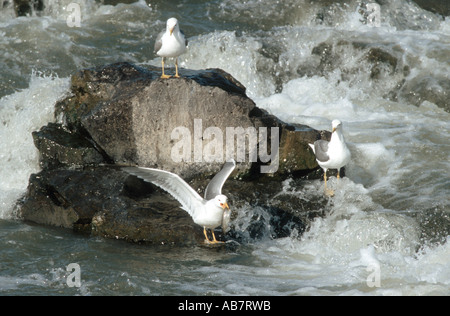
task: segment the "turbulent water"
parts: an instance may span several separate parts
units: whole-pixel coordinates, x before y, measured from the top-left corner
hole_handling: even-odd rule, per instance
[[[115,295],[413,295],[450,295],[450,162],[450,19],[421,9],[412,2],[400,0],[386,1],[371,12],[366,4],[357,1],[247,0],[206,1],[194,0],[131,2],[109,5],[87,0],[46,0],[44,10],[16,19],[12,6],[3,0],[0,15],[0,295],[28,294]],[[189,40],[189,49],[180,59],[180,66],[188,68],[223,68],[247,87],[247,93],[258,105],[288,122],[309,125],[317,129],[330,129],[330,121],[338,117],[344,124],[344,134],[351,147],[353,161],[347,166],[346,177],[337,182],[333,176],[329,184],[337,193],[328,203],[325,217],[315,219],[303,236],[293,229],[290,237],[272,240],[269,214],[259,208],[239,209],[232,226],[244,236],[240,243],[232,242],[224,249],[132,245],[124,242],[79,236],[67,230],[25,224],[16,217],[14,204],[25,192],[30,174],[39,171],[38,156],[30,133],[53,120],[54,103],[69,93],[70,75],[82,68],[120,61],[127,61],[143,65],[161,65],[153,50],[154,39],[170,16],[177,17]],[[305,182],[300,191],[287,179],[280,194],[295,194],[311,200],[323,191],[323,183],[317,180]],[[256,238],[245,234],[249,219],[257,215],[267,224]],[[71,288],[72,269],[66,269],[71,262],[78,264],[81,282]]]

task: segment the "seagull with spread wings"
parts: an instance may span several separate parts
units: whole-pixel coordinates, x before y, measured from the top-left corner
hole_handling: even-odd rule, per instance
[[[124,167],[123,170],[148,182],[155,184],[172,195],[181,205],[183,209],[189,213],[195,223],[203,227],[203,231],[206,239],[205,243],[221,243],[215,238],[214,229],[219,226],[222,226],[222,230],[226,233],[230,220],[231,212],[228,205],[226,196],[221,193],[223,185],[237,165],[233,159],[226,162],[222,168],[209,183],[205,191],[205,197],[203,198],[188,184],[179,176],[173,173],[167,171],[156,169],[140,167]],[[206,229],[210,229],[213,237],[213,241],[209,240]]]

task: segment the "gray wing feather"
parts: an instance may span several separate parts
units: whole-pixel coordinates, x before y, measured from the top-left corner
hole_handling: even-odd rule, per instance
[[[165,31],[163,31],[159,33],[155,41],[154,50],[155,54],[156,53],[161,49],[162,45],[162,36],[164,35]]]
[[[205,191],[205,198],[206,200],[210,200],[214,198],[221,193],[222,188],[225,182],[236,166],[236,162],[232,159],[228,161],[227,161],[222,168],[214,177],[209,183]]]
[[[193,189],[181,178],[177,175],[163,170],[140,167],[124,167],[123,170],[148,182],[150,182],[158,186],[172,195],[175,199],[179,201],[183,208],[185,210],[193,217],[196,210],[205,204],[205,202],[197,192]]]
[[[317,159],[318,160],[322,162],[328,161],[329,160],[329,156],[327,155],[328,147],[329,142],[325,140],[318,140],[314,142],[314,149],[315,155]]]
[[[189,45],[188,44],[188,41],[186,36],[184,32],[182,32],[184,31],[180,29],[180,32],[183,36],[185,40],[185,46]]]

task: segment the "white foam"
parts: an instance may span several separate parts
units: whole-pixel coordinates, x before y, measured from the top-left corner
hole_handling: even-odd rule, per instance
[[[244,84],[250,97],[258,95],[269,95],[274,92],[275,88],[273,84],[264,77],[264,73],[259,72],[258,65],[264,58],[259,52],[262,46],[260,42],[251,36],[237,37],[235,32],[227,31],[216,32],[210,33],[189,39],[188,52],[180,57],[180,64],[184,67],[193,69],[220,68],[232,74],[236,79]]]
[[[273,283],[264,288],[263,294],[280,287],[295,288],[289,293],[299,295],[328,295],[338,293],[348,295],[428,295],[449,293],[450,267],[448,259],[450,249],[449,240],[444,244],[425,248],[418,255],[415,250],[405,250],[410,241],[405,239],[412,237],[417,241],[416,233],[411,225],[411,220],[403,217],[389,218],[392,214],[382,216],[378,215],[368,217],[354,214],[349,217],[339,219],[334,215],[330,215],[328,219],[316,220],[309,233],[299,240],[295,238],[284,238],[260,244],[253,254],[265,263],[264,268],[258,268],[265,276],[274,278]],[[327,222],[333,217],[332,223]],[[385,240],[379,243],[380,238]],[[378,278],[373,280],[374,275]]]
[[[445,17],[444,21],[442,22],[440,26],[440,30],[445,34],[449,35],[450,33],[450,17]]]
[[[260,24],[257,32],[216,31],[189,38],[189,51],[180,58],[180,65],[189,68],[222,68],[237,78],[257,104],[288,122],[305,124],[317,129],[329,129],[331,120],[337,118],[344,122],[344,134],[352,149],[353,160],[346,168],[347,177],[337,181],[335,177],[330,178],[329,185],[336,193],[326,206],[328,215],[316,219],[301,239],[294,230],[291,237],[271,240],[270,214],[262,208],[243,207],[233,224],[254,250],[249,263],[230,262],[206,267],[199,279],[206,275],[224,285],[214,293],[297,294],[365,294],[398,295],[449,294],[449,239],[444,243],[424,246],[420,234],[423,228],[408,214],[434,208],[448,210],[448,156],[449,114],[429,101],[421,102],[418,108],[402,97],[388,99],[387,92],[397,92],[404,75],[407,84],[426,82],[425,87],[442,93],[449,72],[448,53],[449,17],[442,22],[411,3],[397,0],[384,4],[393,10],[382,16],[381,28],[364,26],[352,0],[348,6],[332,5],[324,14],[323,25],[316,20],[318,11],[316,5],[299,7],[297,1],[271,3],[253,0],[244,2],[234,1],[222,2],[218,9],[224,18],[242,18],[243,10],[249,17],[256,12],[273,14],[275,8],[281,8],[274,20],[263,25],[268,16],[258,15],[250,26]],[[134,4],[102,5],[89,0],[81,1],[82,28],[69,28],[64,24],[69,13],[65,8],[69,1],[49,0],[43,18],[9,18],[9,12],[0,11],[0,45],[5,45],[5,77],[13,83],[6,88],[17,88],[13,81],[20,76],[27,84],[31,66],[27,60],[39,60],[40,69],[71,71],[99,63],[120,59],[145,61],[143,52],[157,33],[152,27],[164,24],[144,0]],[[69,80],[34,75],[27,88],[0,99],[0,218],[11,217],[14,203],[25,191],[30,174],[39,170],[38,155],[31,138],[31,132],[53,120],[53,104],[68,90]],[[392,74],[382,68],[379,80],[370,78],[371,65],[367,60],[367,47],[379,48],[397,58],[397,71]],[[323,181],[308,181],[298,193],[285,181],[282,194],[295,194],[307,200],[323,195]],[[324,42],[332,46],[338,62],[320,72],[321,56],[312,54],[313,49]],[[1,282],[12,289],[18,288],[12,283],[41,285],[45,279],[38,275],[28,275],[21,279],[5,276]],[[368,265],[380,265],[381,287],[369,288],[366,283]],[[118,50],[101,41],[105,33],[113,29],[115,33],[126,30],[129,36],[115,38]],[[261,224],[261,236],[252,239],[248,231],[252,218]],[[205,287],[199,280],[195,291],[203,294]],[[59,280],[63,271],[55,270],[53,279]],[[209,18],[217,18],[212,7]],[[150,62],[159,66],[160,58]]]
[[[448,293],[450,276],[450,264],[448,260],[450,248],[450,238],[443,244],[427,246],[422,246],[419,223],[408,215],[384,208],[370,197],[370,191],[346,178],[337,181],[333,176],[328,183],[335,191],[335,196],[328,202],[329,213],[324,217],[315,219],[307,232],[299,238],[294,232],[291,237],[262,242],[253,253],[256,257],[266,263],[264,273],[268,276],[276,276],[277,282],[267,287],[266,292],[283,284],[282,280],[288,280],[291,287],[299,287],[291,294],[326,295],[337,293],[352,295],[427,295]],[[323,183],[312,181],[298,193],[290,187],[293,181],[284,181],[281,194],[297,194],[312,197],[323,192]],[[373,146],[381,156],[385,151],[382,146]],[[417,252],[418,246],[423,248]]]
[[[292,80],[285,85],[281,93],[271,95],[270,97],[257,99],[257,105],[284,119],[292,122],[294,117],[299,124],[302,119],[304,124],[316,125],[310,123],[319,122],[323,122],[323,118],[333,119],[338,118],[344,121],[355,117],[356,113],[355,105],[346,97],[346,92],[338,87],[331,81],[323,77],[315,76],[311,78],[305,77]],[[316,118],[316,120],[311,120],[311,118]]]
[[[0,179],[0,218],[6,218],[11,217],[14,205],[17,199],[25,192],[30,174],[39,170],[39,161],[38,152],[34,145],[31,133],[39,129],[47,123],[54,120],[53,115],[55,102],[67,93],[69,86],[69,78],[60,79],[32,74],[29,88],[0,99],[0,166]]]

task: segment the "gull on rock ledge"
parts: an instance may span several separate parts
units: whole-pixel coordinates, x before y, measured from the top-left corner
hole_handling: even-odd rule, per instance
[[[332,133],[330,141],[320,140],[315,141],[314,144],[309,144],[315,154],[316,160],[319,165],[324,171],[325,191],[325,195],[334,196],[334,191],[327,189],[327,178],[326,174],[328,169],[338,169],[337,178],[340,179],[340,169],[350,161],[351,155],[344,138],[342,131],[342,123],[338,120],[332,120]]]
[[[154,49],[155,53],[162,58],[162,73],[161,78],[167,79],[172,77],[165,74],[164,71],[164,64],[165,58],[175,58],[176,73],[174,77],[179,78],[178,67],[178,57],[186,51],[187,41],[183,32],[179,27],[178,20],[174,18],[167,19],[166,30],[159,33],[156,39]]]
[[[217,173],[207,186],[205,192],[205,198],[203,198],[188,184],[180,177],[173,173],[162,170],[142,167],[124,167],[123,170],[148,182],[155,184],[172,195],[181,204],[183,209],[189,213],[195,223],[203,227],[203,231],[206,239],[205,243],[221,243],[215,238],[214,229],[221,225],[223,232],[227,232],[231,214],[227,201],[227,197],[221,193],[222,188],[225,182],[236,166],[235,160],[230,160],[225,163],[220,172]],[[206,229],[210,229],[213,237],[213,241],[209,240]]]

